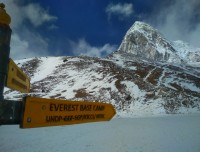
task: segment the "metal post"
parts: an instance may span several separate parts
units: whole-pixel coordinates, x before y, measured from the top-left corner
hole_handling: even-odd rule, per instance
[[[4,90],[4,87],[6,83],[7,76],[8,70],[8,66],[10,51],[10,46],[11,32],[12,32],[9,26],[9,25],[11,21],[10,17],[6,12],[4,8],[5,8],[5,5],[2,3],[0,3],[0,125],[3,124],[19,124],[21,115],[22,102],[18,102],[14,101],[4,100],[3,94]]]
[[[19,101],[8,100],[4,100],[4,102],[0,102],[0,125],[5,125],[20,124],[21,118],[22,109],[22,105],[23,103]]]
[[[4,87],[6,82],[7,73],[8,69],[8,64],[10,52],[10,44],[11,34],[11,30],[9,26],[11,20],[9,15],[8,15],[4,9],[5,7],[5,5],[1,3],[0,6],[0,102],[3,101],[4,97],[3,96]]]

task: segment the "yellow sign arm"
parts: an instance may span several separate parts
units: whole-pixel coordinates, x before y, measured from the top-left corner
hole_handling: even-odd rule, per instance
[[[48,99],[33,97],[27,97],[24,99],[23,118],[20,125],[21,128],[32,128],[39,127],[54,126],[67,125],[85,123],[103,121],[108,121],[112,119],[112,118],[116,113],[115,109],[114,108],[111,104],[106,103],[92,102],[88,102],[72,101],[64,100]]]
[[[29,93],[30,91],[30,78],[16,65],[12,59],[9,59],[8,72],[6,86],[12,89],[25,93]]]

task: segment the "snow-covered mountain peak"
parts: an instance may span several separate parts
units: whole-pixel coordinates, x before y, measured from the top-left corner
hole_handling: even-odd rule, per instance
[[[184,60],[189,64],[195,65],[199,67],[200,67],[200,48],[196,48],[192,46],[188,43],[184,42],[180,40],[176,40],[178,41],[175,41],[172,43],[174,48],[177,50],[177,54]]]
[[[140,21],[136,21],[127,32],[127,34],[129,34],[135,32],[140,32],[144,34],[148,35],[152,32],[157,32],[157,30],[150,26],[150,25]]]
[[[177,40],[172,42],[174,47],[178,50],[177,51],[181,50],[181,52],[184,52],[182,53],[187,52],[185,53],[192,52],[199,52],[200,54],[200,48],[197,48],[193,46],[188,43],[181,40]]]
[[[125,36],[118,50],[119,52],[123,52],[130,53],[138,57],[154,61],[159,61],[176,62],[181,63],[182,61],[176,53],[176,51],[171,44],[171,43],[166,40],[159,31],[155,29],[149,25],[145,23],[136,21],[133,25],[128,31]]]
[[[187,43],[180,40],[175,41],[173,42],[166,39],[159,31],[148,24],[144,23],[145,22],[136,21],[127,32],[117,52],[113,53],[118,56],[120,55],[118,54],[124,54],[128,53],[128,57],[130,60],[130,56],[131,56],[144,59],[144,60],[148,60],[156,62],[165,62],[178,64],[191,65],[196,67],[200,67],[200,48],[196,48]]]

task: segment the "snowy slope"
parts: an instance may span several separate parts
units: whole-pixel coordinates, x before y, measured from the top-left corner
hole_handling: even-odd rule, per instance
[[[157,64],[153,62],[148,62],[136,59],[128,60],[125,55],[124,59],[121,53],[118,57],[116,53],[112,59],[103,59],[88,57],[50,57],[34,58],[24,61],[16,61],[21,68],[31,77],[31,93],[29,95],[47,98],[92,101],[105,102],[112,103],[117,110],[118,116],[128,117],[150,115],[162,115],[168,113],[194,113],[199,112],[200,106],[199,107],[200,95],[200,82],[199,71],[192,71],[189,69],[167,64]],[[22,100],[20,99],[27,94],[20,94],[19,92],[6,89],[4,95],[6,99]]]

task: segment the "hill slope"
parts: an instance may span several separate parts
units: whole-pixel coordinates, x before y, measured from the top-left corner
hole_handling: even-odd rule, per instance
[[[176,113],[195,112],[199,110],[200,93],[200,78],[195,73],[191,73],[190,70],[180,67],[168,64],[159,64],[147,62],[135,59],[135,61],[131,60],[117,59],[103,59],[87,57],[43,57],[41,58],[33,58],[31,59],[18,61],[18,65],[30,76],[32,85],[30,95],[38,96],[48,98],[93,101],[109,102],[115,106],[119,113],[138,115],[150,115],[159,113],[163,114],[168,113]],[[7,90],[5,93],[5,98],[9,99],[20,99],[27,94],[20,94],[15,91]]]

